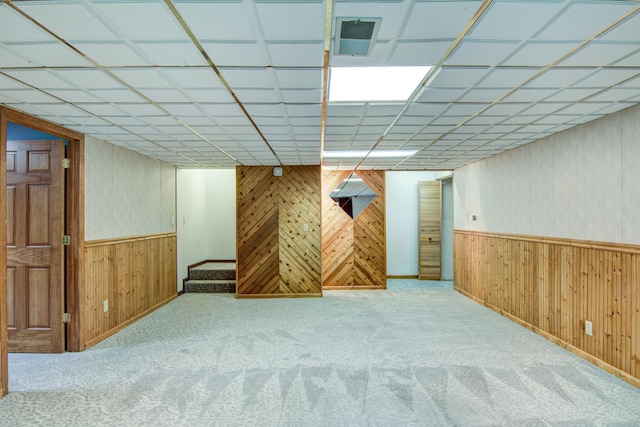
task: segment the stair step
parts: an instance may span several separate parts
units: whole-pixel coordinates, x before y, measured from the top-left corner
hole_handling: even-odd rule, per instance
[[[201,265],[194,267],[189,270],[189,280],[235,280],[236,276],[236,266],[234,262],[208,262]]]
[[[184,285],[184,293],[235,293],[236,289],[236,284],[235,280],[187,280]]]

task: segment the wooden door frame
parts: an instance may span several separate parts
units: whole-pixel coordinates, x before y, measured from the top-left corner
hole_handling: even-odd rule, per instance
[[[66,128],[6,107],[0,107],[0,155],[3,160],[0,163],[0,188],[6,188],[6,167],[7,123],[11,122],[68,140],[67,157],[71,162],[70,167],[66,174],[65,191],[65,233],[71,236],[71,245],[66,248],[65,259],[65,311],[71,313],[71,321],[66,328],[66,351],[83,351],[84,347],[83,331],[81,327],[81,313],[82,289],[79,282],[83,275],[84,261],[84,136]],[[1,358],[7,350],[6,296],[6,227],[0,227],[0,237],[2,244],[0,255],[0,320]],[[0,223],[6,223],[6,191],[1,191],[0,196]],[[6,368],[6,363],[0,363],[0,382],[7,379],[1,374]]]

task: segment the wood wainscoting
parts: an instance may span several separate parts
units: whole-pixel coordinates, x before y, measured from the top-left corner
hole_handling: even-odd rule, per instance
[[[357,174],[376,194],[375,198],[354,220],[337,205],[329,195],[350,175],[352,171],[324,171],[322,186],[322,255],[323,289],[386,289],[386,261],[385,172],[358,170]]]
[[[454,235],[454,285],[455,289],[634,385],[640,388],[640,246],[526,236],[484,233],[455,230]],[[593,322],[593,336],[588,336],[585,332],[585,321]]]
[[[320,194],[321,166],[284,166],[282,176],[274,176],[273,167],[251,167],[237,167],[237,276],[236,297],[241,298],[289,297],[317,297],[322,295],[321,282]]]
[[[82,325],[86,347],[89,347],[120,330],[129,324],[177,297],[176,244],[176,232],[135,237],[90,241],[85,242],[85,276],[83,293],[84,297],[81,307]],[[106,312],[104,301],[108,301],[108,309]]]

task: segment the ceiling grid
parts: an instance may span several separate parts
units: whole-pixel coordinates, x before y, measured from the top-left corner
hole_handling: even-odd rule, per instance
[[[322,164],[326,168],[371,168],[391,170],[431,170],[454,169],[640,103],[640,2],[633,0],[558,0],[553,2],[502,0],[462,0],[458,1],[414,0],[377,1],[241,0],[192,1],[186,0],[47,0],[22,1],[0,0],[0,103],[182,168],[226,168],[238,165],[283,165]],[[332,103],[326,100],[332,66],[434,66],[407,102]],[[335,20],[339,17],[382,18],[378,39],[369,58],[334,55]],[[357,151],[361,157],[321,158],[323,151]],[[419,151],[405,158],[379,156],[383,151]]]

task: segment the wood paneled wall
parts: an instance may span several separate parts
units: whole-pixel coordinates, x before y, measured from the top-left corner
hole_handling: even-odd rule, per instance
[[[503,235],[463,231],[454,231],[454,279],[455,289],[499,312],[640,388],[640,247],[628,245],[510,235]],[[593,336],[585,335],[585,320],[593,323]]]
[[[237,186],[237,275],[236,294],[238,298],[321,296],[320,182],[321,178],[320,166],[283,167],[283,175],[279,177],[273,176],[273,167],[238,167],[236,172]]]
[[[93,345],[123,328],[127,325],[177,297],[176,266],[176,233],[161,234],[120,239],[85,242],[85,279],[83,285],[84,298],[81,305],[82,327],[86,347]],[[108,300],[109,310],[104,312],[104,300]]]
[[[385,171],[370,171],[358,170],[357,175],[378,195],[354,220],[331,200],[330,194],[345,179],[350,175],[352,171],[323,171],[322,184],[322,265],[323,289],[386,289],[386,233],[385,210]]]

